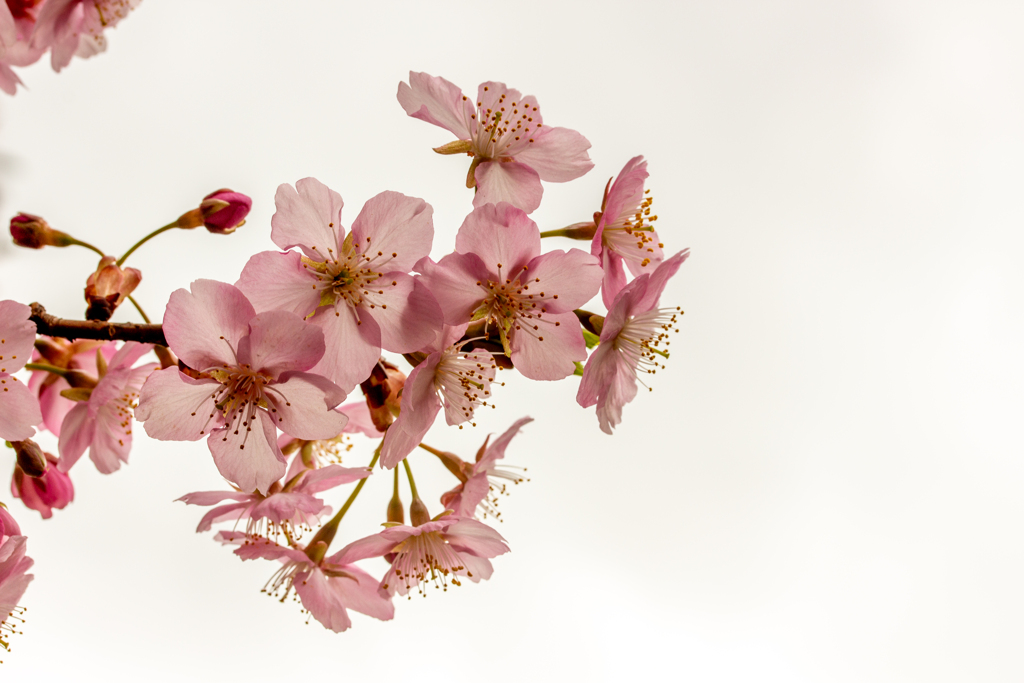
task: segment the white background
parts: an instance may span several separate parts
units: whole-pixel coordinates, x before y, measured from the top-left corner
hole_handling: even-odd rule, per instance
[[[277,680],[283,675],[353,680],[1021,681],[1022,524],[1022,214],[1024,81],[1021,4],[1014,2],[660,2],[376,3],[147,0],[109,36],[109,52],[54,75],[45,63],[21,72],[30,89],[0,101],[0,213],[41,213],[55,226],[116,253],[223,185],[251,194],[255,204],[248,224],[230,238],[176,230],[131,257],[145,277],[137,298],[157,316],[171,291],[203,276],[233,282],[250,255],[267,248],[275,187],[311,174],[343,194],[349,223],[366,199],[387,188],[425,199],[435,207],[435,256],[448,252],[470,203],[465,160],[431,153],[451,135],[405,115],[394,94],[410,68],[444,76],[472,94],[481,80],[498,80],[537,96],[547,123],[577,129],[592,141],[593,172],[569,185],[548,184],[535,218],[544,230],[589,218],[605,184],[633,154],[647,155],[658,225],[669,252],[689,246],[693,252],[662,300],[686,309],[668,366],[629,407],[614,438],[600,433],[595,416],[574,404],[576,383],[509,382],[475,430],[436,429],[429,442],[470,456],[488,432],[499,432],[525,413],[537,418],[510,447],[508,461],[529,467],[532,480],[506,500],[503,532],[514,551],[496,560],[493,580],[397,603],[397,619],[387,624],[356,614],[351,631],[335,635],[258,593],[273,566],[244,562],[193,529],[204,510],[171,502],[185,492],[223,488],[204,443],[152,443],[139,428],[129,467],[102,477],[86,459],[75,467],[76,501],[48,522],[3,494],[28,535],[37,576],[23,599],[30,617],[1,670],[4,680],[65,681]],[[41,302],[58,315],[81,316],[81,288],[95,258],[85,250],[26,251],[0,248],[0,298]],[[383,515],[391,480],[379,474],[368,486],[339,533],[341,544],[373,532]],[[431,508],[453,479],[424,453],[412,461]],[[358,439],[346,465],[368,462],[373,444]],[[335,490],[327,501],[337,507],[348,490]]]

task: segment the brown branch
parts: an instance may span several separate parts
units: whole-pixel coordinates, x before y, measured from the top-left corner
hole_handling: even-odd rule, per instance
[[[113,323],[97,321],[87,321],[62,319],[47,313],[44,307],[38,303],[32,303],[30,320],[35,323],[39,334],[72,340],[80,339],[135,341],[166,346],[167,342],[160,324]]]

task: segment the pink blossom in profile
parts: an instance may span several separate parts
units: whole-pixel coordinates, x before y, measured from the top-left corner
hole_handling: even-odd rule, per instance
[[[322,468],[303,470],[283,484],[275,481],[267,495],[237,491],[211,491],[190,493],[177,499],[190,505],[210,506],[227,501],[232,502],[212,508],[200,521],[196,532],[209,531],[214,523],[231,520],[236,525],[244,522],[246,534],[250,536],[277,536],[281,534],[294,539],[297,531],[307,531],[318,522],[321,516],[330,514],[331,508],[314,495],[335,487],[365,478],[372,473],[366,468],[346,468],[339,465],[330,465]]]
[[[22,82],[11,67],[23,67],[35,63],[45,52],[46,48],[31,45],[31,38],[35,27],[38,8],[42,0],[8,0],[4,3],[0,3],[0,89],[10,95],[15,95],[17,87]]]
[[[662,293],[668,281],[690,255],[687,248],[664,261],[652,272],[638,277],[621,290],[603,323],[599,345],[586,363],[577,396],[578,403],[585,408],[597,404],[597,414],[602,431],[611,435],[612,428],[621,422],[622,407],[637,395],[638,374],[652,374],[664,365],[659,363],[659,357],[667,358],[667,335],[674,328],[680,309],[676,307],[668,308],[657,308]]]
[[[20,632],[19,628],[24,610],[18,604],[33,576],[26,573],[33,566],[33,560],[25,555],[27,538],[21,534],[19,526],[4,506],[0,503],[0,648],[9,649],[9,636]]]
[[[32,41],[33,47],[51,50],[51,66],[57,73],[69,64],[74,56],[88,58],[106,50],[105,30],[114,27],[142,0],[46,0],[39,11]]]
[[[32,362],[42,362],[62,369],[78,371],[97,380],[100,374],[97,362],[97,350],[102,355],[103,361],[107,366],[117,350],[117,345],[113,342],[86,340],[69,341],[64,339],[41,336],[37,340]],[[29,378],[28,386],[38,398],[43,417],[42,422],[44,427],[56,436],[60,436],[60,427],[67,413],[75,406],[76,402],[61,395],[61,392],[71,388],[66,379],[56,374],[41,370],[34,370]]]
[[[74,487],[68,474],[56,467],[57,458],[46,452],[47,466],[45,473],[38,477],[28,476],[20,466],[16,465],[11,484],[11,493],[16,498],[20,498],[27,507],[40,513],[43,519],[51,519],[54,509],[64,509],[74,498]]]
[[[264,540],[241,544],[234,552],[244,560],[259,559],[278,560],[283,564],[267,583],[262,591],[285,602],[293,588],[306,611],[326,628],[335,632],[343,632],[351,626],[348,610],[353,610],[381,620],[391,620],[395,613],[390,596],[381,595],[377,588],[378,581],[365,571],[353,564],[337,562],[336,557],[313,560],[302,546],[288,547]],[[322,558],[327,546],[321,541],[316,544],[313,555]],[[233,538],[224,535],[226,542],[234,542]]]
[[[510,467],[499,467],[498,461],[504,458],[506,448],[524,425],[534,420],[529,417],[523,417],[515,422],[509,429],[492,442],[488,438],[477,452],[475,462],[462,464],[463,474],[461,483],[441,496],[441,503],[457,517],[492,517],[500,520],[501,512],[497,510],[498,496],[507,494],[507,483],[511,483],[517,485],[525,480],[522,474],[526,469],[514,469]]]
[[[322,358],[325,349],[322,331],[288,311],[269,311],[258,314],[240,290],[231,285],[211,280],[196,280],[189,291],[180,289],[172,293],[164,316],[163,329],[171,349],[197,376],[191,376],[173,367],[154,372],[144,384],[136,414],[150,436],[160,440],[193,441],[207,436],[213,458],[222,475],[244,492],[268,492],[272,484],[285,474],[286,459],[278,445],[277,428],[291,436],[306,439],[330,439],[340,433],[348,418],[332,409],[344,399],[344,393],[332,382],[308,371]]]
[[[640,155],[629,160],[616,178],[610,184],[606,191],[590,252],[601,259],[604,276],[602,294],[605,305],[610,309],[616,296],[626,284],[624,265],[634,277],[653,270],[663,259],[662,245],[652,225],[658,216],[651,216],[652,199],[643,187],[648,176],[647,163]]]
[[[38,401],[29,389],[13,375],[24,367],[31,357],[36,333],[36,325],[29,320],[32,311],[29,306],[9,300],[0,301],[0,439],[8,441],[18,441],[30,438],[35,434],[35,426],[43,421]]]
[[[392,469],[415,449],[430,428],[443,404],[448,425],[454,426],[471,420],[477,407],[487,405],[496,371],[496,365],[491,354],[480,350],[462,351],[466,342],[458,343],[466,329],[466,325],[451,327],[446,325],[440,330],[434,343],[422,350],[429,354],[409,373],[401,398],[401,410],[397,419],[385,432],[380,461],[384,468]]]
[[[393,525],[377,534],[352,542],[331,558],[334,563],[345,564],[372,557],[388,555],[392,565],[383,578],[380,587],[381,593],[393,596],[396,592],[406,596],[414,586],[422,596],[430,583],[446,592],[449,580],[453,585],[461,585],[460,576],[475,582],[489,578],[494,573],[489,559],[510,551],[506,541],[494,530],[477,520],[446,515],[418,526]]]
[[[334,465],[342,464],[344,455],[354,447],[350,438],[352,434],[361,434],[374,439],[380,439],[384,435],[377,430],[372,421],[367,403],[363,400],[338,406],[335,410],[349,419],[340,435],[329,439],[311,440],[297,439],[284,434],[279,437],[278,444],[284,454],[295,454],[289,467],[285,480],[290,480],[305,469],[318,469]]]
[[[602,274],[597,258],[578,249],[541,253],[541,239],[535,223],[521,210],[507,203],[478,207],[466,218],[457,235],[455,253],[445,256],[437,264],[426,258],[417,265],[422,279],[440,304],[446,324],[455,326],[482,319],[500,335],[505,351],[519,372],[530,379],[545,380],[561,379],[575,373],[575,362],[586,359],[586,348],[578,320],[572,311],[594,297],[600,286]]]
[[[323,330],[327,351],[315,369],[348,392],[369,376],[383,349],[398,353],[414,352],[431,341],[441,315],[429,291],[408,274],[416,262],[429,253],[433,237],[432,209],[426,202],[394,192],[383,192],[366,202],[347,234],[341,222],[342,196],[311,177],[278,187],[271,239],[283,250],[298,247],[300,251],[262,252],[249,259],[237,284],[258,311],[285,310],[305,318]]]
[[[507,202],[530,214],[540,205],[543,192],[541,181],[566,182],[582,176],[594,166],[587,152],[591,145],[588,140],[576,131],[544,125],[536,98],[506,87],[504,83],[488,82],[480,84],[475,104],[469,100],[457,86],[442,78],[410,71],[409,83],[399,83],[397,97],[407,114],[446,129],[456,136],[456,140],[434,150],[444,154],[466,153],[473,158],[467,178],[467,187],[477,187],[473,206],[478,207],[492,203]]]
[[[111,359],[106,371],[90,394],[88,400],[80,402],[67,413],[61,426],[58,447],[60,455],[58,466],[66,473],[88,449],[91,459],[101,473],[109,474],[119,469],[123,461],[127,463],[132,441],[133,411],[138,399],[141,386],[157,364],[149,363],[133,368],[135,362],[152,349],[152,345],[127,341]]]

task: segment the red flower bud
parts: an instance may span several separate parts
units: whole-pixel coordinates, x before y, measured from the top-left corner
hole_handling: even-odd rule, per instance
[[[246,195],[234,192],[228,189],[221,189],[206,196],[200,205],[205,227],[212,233],[221,234],[229,234],[245,223],[245,219],[251,208],[252,200]]]
[[[20,213],[11,219],[10,226],[10,232],[14,242],[18,246],[35,249],[40,249],[47,246],[65,247],[76,243],[74,239],[62,232],[52,229],[43,218],[28,213]]]

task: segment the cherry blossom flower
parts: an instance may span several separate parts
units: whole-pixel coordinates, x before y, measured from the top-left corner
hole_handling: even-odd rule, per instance
[[[475,407],[487,404],[491,384],[495,379],[496,366],[490,353],[478,350],[467,352],[462,350],[465,343],[457,343],[465,332],[467,325],[461,325],[456,327],[444,326],[433,344],[423,350],[429,354],[410,373],[401,397],[401,412],[396,420],[385,433],[380,461],[383,467],[391,469],[415,449],[432,425],[443,403],[447,422],[451,426],[461,424],[472,419]]]
[[[106,39],[103,34],[104,30],[116,26],[142,0],[46,0],[38,14],[32,45],[38,48],[51,48],[51,67],[57,72],[66,67],[74,56],[87,58],[104,51],[106,47]]]
[[[597,414],[602,431],[611,435],[612,428],[621,422],[622,407],[636,396],[638,373],[652,374],[660,366],[656,356],[667,357],[667,335],[676,322],[679,308],[656,308],[665,286],[689,255],[687,248],[664,261],[652,272],[640,276],[621,290],[603,323],[599,345],[586,364],[577,397],[578,403],[585,408],[597,404]]]
[[[109,474],[119,469],[122,462],[127,462],[132,442],[132,411],[139,397],[139,391],[147,377],[158,364],[148,363],[135,368],[131,367],[138,359],[152,349],[152,345],[126,342],[112,358],[106,370],[95,387],[89,392],[88,399],[80,402],[67,413],[61,426],[58,447],[60,455],[59,466],[66,473],[88,449],[91,459],[101,473]]]
[[[394,525],[376,534],[351,543],[333,556],[332,560],[339,564],[346,564],[366,558],[389,555],[392,565],[383,578],[380,587],[381,593],[392,596],[397,592],[406,596],[416,585],[422,596],[428,583],[447,591],[448,580],[454,585],[461,585],[458,577],[465,577],[474,582],[489,578],[494,573],[489,559],[508,552],[510,548],[500,534],[477,520],[446,515],[417,526]]]
[[[530,214],[540,205],[543,192],[541,181],[566,182],[582,176],[593,167],[587,152],[591,145],[587,139],[574,130],[545,126],[536,99],[506,87],[504,83],[488,82],[479,85],[475,106],[457,86],[442,78],[410,71],[409,83],[399,83],[398,99],[408,115],[444,128],[454,134],[457,140],[434,150],[444,154],[466,153],[473,157],[467,178],[467,187],[477,187],[473,206],[479,207],[489,203],[508,202]]]
[[[333,382],[308,372],[324,355],[323,332],[287,311],[270,311],[258,314],[239,289],[228,284],[210,280],[196,280],[189,291],[180,289],[171,294],[162,325],[170,347],[186,365],[199,373],[197,379],[173,367],[154,372],[146,382],[136,414],[150,436],[160,440],[197,440],[205,436],[220,473],[245,492],[256,490],[266,494],[272,484],[284,475],[286,459],[277,444],[277,428],[292,436],[305,439],[329,439],[340,433],[348,418],[332,410],[345,396]]]
[[[330,465],[319,469],[305,469],[285,483],[274,482],[267,495],[237,491],[213,491],[189,493],[177,499],[190,505],[210,506],[229,499],[232,503],[212,508],[201,520],[195,531],[202,532],[210,530],[213,523],[230,520],[238,523],[246,519],[246,534],[250,536],[275,535],[282,533],[294,539],[296,529],[313,527],[322,515],[330,514],[330,508],[313,495],[326,490],[367,477],[372,473],[366,468],[346,468],[339,465]],[[267,530],[262,527],[262,520],[266,520]]]
[[[200,206],[204,219],[204,224],[208,231],[215,234],[230,234],[245,223],[245,219],[251,209],[252,200],[247,195],[235,192],[229,189],[220,189],[206,196]]]
[[[301,252],[262,252],[250,258],[237,284],[259,310],[286,310],[303,317],[315,312],[309,322],[323,329],[327,351],[314,371],[328,377],[347,392],[367,377],[378,360],[382,348],[398,353],[414,352],[430,341],[441,316],[430,293],[407,273],[415,263],[429,253],[433,237],[432,208],[423,201],[394,192],[384,192],[367,201],[347,235],[341,223],[342,197],[314,178],[305,178],[293,187],[284,183],[278,189],[271,238],[282,249],[300,248]]]
[[[293,588],[304,608],[326,628],[335,632],[343,632],[352,625],[347,610],[351,609],[381,620],[391,620],[395,613],[390,596],[381,595],[377,588],[378,581],[356,565],[338,561],[337,555],[324,559],[311,559],[301,546],[285,547],[269,541],[259,540],[241,545],[234,552],[244,560],[263,558],[282,561],[282,566],[269,580],[263,591],[284,603]],[[316,544],[313,555],[322,558],[327,546],[321,541]]]
[[[366,401],[359,401],[340,406],[334,409],[349,419],[340,435],[329,439],[311,440],[297,439],[284,434],[279,438],[278,445],[285,455],[296,453],[290,465],[285,479],[290,480],[304,469],[320,469],[331,465],[342,464],[343,454],[351,450],[354,445],[348,437],[352,434],[359,433],[374,439],[380,439],[383,435],[373,424]]]
[[[24,367],[31,357],[37,326],[29,320],[32,311],[29,306],[9,300],[0,301],[0,439],[11,441],[25,440],[35,434],[34,426],[42,423],[42,416],[38,402],[30,390],[12,374]]]
[[[54,509],[64,509],[74,498],[74,488],[69,475],[57,468],[57,458],[46,452],[47,465],[45,472],[38,477],[28,476],[20,466],[16,465],[11,484],[11,493],[28,507],[40,513],[43,519],[51,519]]]
[[[447,324],[455,326],[481,319],[498,330],[506,353],[523,376],[539,380],[558,380],[574,373],[575,362],[586,359],[586,348],[574,309],[585,303],[599,290],[602,275],[597,258],[577,249],[541,253],[541,242],[536,225],[523,211],[507,203],[478,207],[466,218],[457,235],[455,252],[444,257],[436,265],[428,257],[417,264],[422,279],[440,304]]]
[[[473,463],[461,463],[464,478],[458,486],[442,495],[441,503],[458,517],[473,517],[479,514],[485,519],[489,516],[499,519],[501,514],[497,509],[497,496],[506,493],[506,482],[521,483],[524,479],[521,473],[509,469],[499,468],[497,461],[504,458],[506,448],[524,425],[534,420],[529,417],[525,417],[518,420],[507,430],[490,444],[488,438],[480,448]]]
[[[606,307],[611,308],[615,297],[626,284],[626,277],[623,267],[623,262],[635,278],[663,261],[662,246],[652,224],[658,217],[650,215],[652,200],[643,187],[648,176],[647,163],[641,155],[629,160],[619,174],[606,190],[590,252],[601,259],[604,276],[602,295]]]
[[[97,363],[97,351],[101,354],[104,364],[107,364],[117,351],[116,343],[91,340],[81,340],[69,341],[64,339],[41,336],[36,341],[33,362],[42,360],[47,364],[62,369],[79,371],[87,377],[98,378],[100,373]],[[38,398],[43,417],[42,422],[44,427],[56,436],[60,436],[60,427],[66,415],[75,405],[75,401],[62,396],[61,392],[71,388],[67,380],[60,375],[42,370],[33,370],[28,382],[28,386]]]
[[[31,44],[32,34],[35,28],[37,7],[42,0],[8,0],[4,3],[0,3],[0,89],[10,95],[16,94],[17,85],[21,84],[20,79],[11,68],[12,66],[23,67],[34,63],[45,53],[46,47],[36,47]]]
[[[9,636],[19,632],[17,623],[24,621],[21,617],[25,610],[17,605],[34,576],[26,573],[33,566],[33,560],[26,556],[27,537],[23,536],[17,523],[3,505],[0,503],[0,648],[9,649]]]

